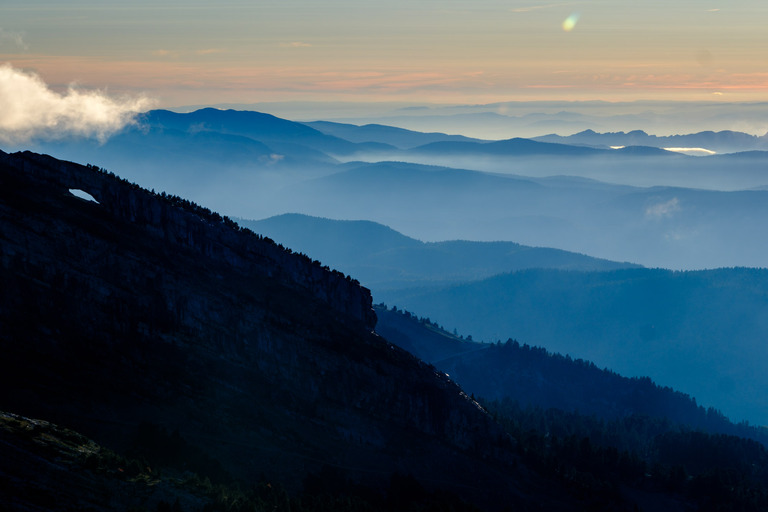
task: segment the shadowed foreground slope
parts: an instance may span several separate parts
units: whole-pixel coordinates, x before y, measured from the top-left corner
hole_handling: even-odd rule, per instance
[[[658,387],[648,378],[628,379],[584,361],[549,353],[544,349],[520,344],[513,340],[494,344],[477,343],[449,333],[427,319],[419,319],[410,313],[378,306],[379,331],[390,340],[449,373],[469,393],[473,393],[518,442],[518,449],[527,465],[542,474],[559,478],[575,492],[601,499],[613,493],[621,494],[640,510],[656,511],[766,510],[768,506],[768,429],[732,424],[718,411],[697,406],[695,399],[671,389]],[[612,506],[595,501],[587,508],[591,510],[613,510]]]
[[[29,153],[0,156],[0,283],[0,344],[0,409],[62,424],[116,450],[126,449],[146,425],[177,433],[223,471],[251,483],[264,476],[297,490],[308,475],[329,467],[377,489],[395,473],[410,474],[427,486],[447,488],[484,507],[544,500],[559,509],[560,499],[535,490],[544,483],[514,466],[515,456],[506,449],[514,442],[447,377],[373,333],[375,320],[369,292],[353,280],[248,231],[238,229],[231,221],[180,198],[154,194],[98,170]],[[87,191],[97,202],[74,196],[72,189]]]

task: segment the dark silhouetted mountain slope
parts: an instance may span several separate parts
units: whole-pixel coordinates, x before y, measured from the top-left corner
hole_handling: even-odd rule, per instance
[[[495,423],[447,377],[372,332],[375,323],[370,294],[353,280],[306,257],[289,252],[268,239],[237,228],[232,221],[180,198],[152,193],[99,170],[30,153],[0,154],[0,283],[0,345],[0,409],[44,419],[78,431],[115,450],[127,449],[146,423],[175,432],[233,476],[252,482],[264,475],[296,490],[310,473],[329,467],[363,483],[378,486],[397,472],[408,474],[430,487],[445,487],[488,508],[501,508],[502,503],[550,502],[554,509],[568,508],[560,491],[547,498],[541,487],[545,482],[514,466],[510,442]],[[95,202],[75,196],[70,190],[84,190]]]
[[[0,154],[0,380],[0,477],[0,500],[20,510],[107,510],[137,506],[153,510],[339,510],[474,510],[462,499],[488,510],[633,510],[639,492],[665,502],[702,503],[695,478],[713,466],[700,464],[686,493],[670,488],[669,470],[682,459],[663,450],[659,469],[648,474],[641,459],[570,438],[547,441],[548,431],[513,429],[531,420],[511,415],[509,403],[492,404],[498,422],[443,373],[376,334],[370,293],[353,279],[238,226],[229,219],[180,197],[150,192],[92,166],[82,166],[31,153]],[[691,447],[742,446],[738,459],[717,458],[737,469],[717,498],[735,495],[740,503],[763,503],[740,490],[763,477],[763,453],[744,441],[693,437],[684,439]],[[627,462],[619,480],[608,475],[622,459]],[[684,433],[668,432],[668,445],[679,445]],[[556,449],[563,464],[552,464],[552,451]],[[587,429],[581,419],[563,424]],[[578,459],[564,454],[579,445]]]

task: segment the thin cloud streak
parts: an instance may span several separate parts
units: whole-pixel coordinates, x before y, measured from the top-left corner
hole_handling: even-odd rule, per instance
[[[6,64],[0,67],[0,140],[10,143],[20,143],[35,138],[57,139],[70,135],[91,137],[104,141],[112,134],[132,122],[135,115],[149,107],[152,102],[145,97],[117,99],[111,98],[101,91],[80,90],[74,86],[69,86],[65,93],[61,94],[51,90],[48,86],[38,75],[22,71]]]
[[[0,27],[0,47],[5,46],[12,46],[16,48],[24,50],[28,50],[28,46],[24,40],[23,34],[18,32],[8,31]]]
[[[509,12],[516,13],[525,13],[530,12],[538,10],[550,9],[565,6],[574,5],[576,2],[570,2],[568,3],[561,3],[542,5],[535,5],[517,8],[509,9]]]

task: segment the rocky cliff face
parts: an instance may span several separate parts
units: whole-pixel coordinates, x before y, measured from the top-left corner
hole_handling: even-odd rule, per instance
[[[509,464],[516,458],[507,449],[514,443],[446,376],[375,334],[370,294],[356,282],[258,236],[238,229],[233,223],[182,200],[151,193],[98,170],[29,153],[0,156],[0,346],[0,409],[55,421],[117,449],[127,448],[139,425],[148,423],[177,431],[237,477],[250,481],[264,474],[296,489],[306,475],[330,466],[374,485],[398,471],[453,489],[487,505],[526,501],[520,487],[534,485]],[[76,198],[69,189],[88,191],[99,203]]]
[[[94,197],[106,212],[137,227],[146,229],[168,243],[178,245],[200,253],[204,257],[216,259],[217,265],[229,265],[243,272],[264,274],[290,286],[301,287],[342,313],[361,321],[373,331],[376,319],[369,291],[350,278],[327,268],[321,268],[319,263],[303,255],[290,253],[267,238],[252,236],[233,228],[232,223],[212,212],[183,201],[180,208],[178,198],[155,194],[111,176],[105,176],[105,172],[90,166],[83,166],[58,160],[48,156],[26,152],[12,155],[2,154],[2,163],[10,168],[14,168],[39,187],[82,190]]]

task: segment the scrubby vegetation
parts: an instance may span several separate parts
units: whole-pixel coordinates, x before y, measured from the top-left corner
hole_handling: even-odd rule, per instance
[[[517,450],[525,463],[543,475],[557,479],[578,496],[595,501],[595,507],[608,496],[620,496],[623,487],[675,497],[697,505],[701,511],[760,511],[768,509],[768,452],[762,444],[739,437],[720,434],[715,435],[673,425],[667,420],[635,415],[617,420],[608,421],[561,410],[532,407],[523,408],[514,400],[482,402],[509,434],[518,440]]]

